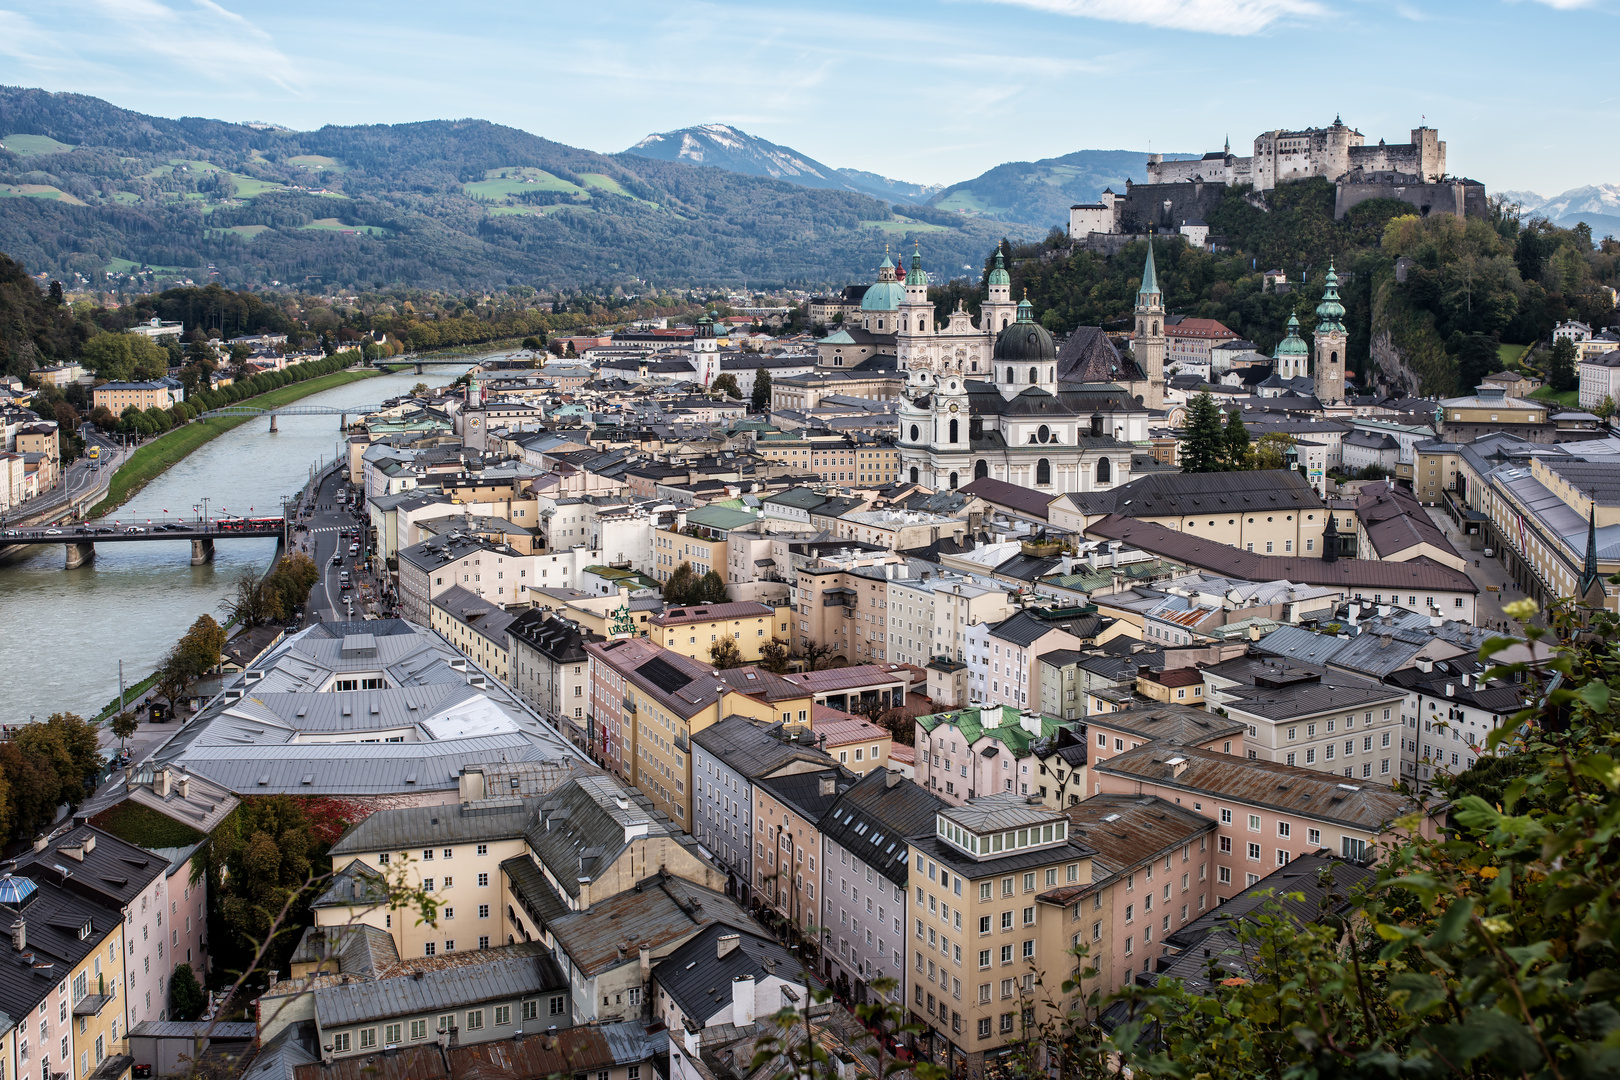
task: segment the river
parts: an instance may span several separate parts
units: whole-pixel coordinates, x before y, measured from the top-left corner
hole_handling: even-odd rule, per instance
[[[15,724],[67,710],[92,718],[117,692],[119,660],[131,685],[153,671],[167,651],[201,613],[220,618],[219,606],[245,571],[263,572],[276,552],[276,540],[218,541],[214,562],[192,567],[190,541],[100,544],[91,564],[65,571],[62,546],[43,547],[31,558],[0,568],[0,636],[6,661],[0,665],[0,722]],[[282,497],[295,495],[307,481],[314,462],[330,460],[341,447],[338,416],[281,416],[276,435],[268,434],[268,419],[254,419],[223,434],[168,470],[112,516],[125,522],[191,514],[203,496],[210,498],[210,513],[278,515]],[[435,364],[424,376],[408,371],[375,377],[309,396],[296,404],[337,407],[377,403],[409,391],[418,382],[444,386],[467,368]]]

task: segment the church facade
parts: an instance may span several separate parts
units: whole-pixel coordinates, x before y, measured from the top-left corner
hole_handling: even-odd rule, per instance
[[[906,388],[898,411],[900,478],[945,491],[985,476],[1050,493],[1107,489],[1130,480],[1133,449],[1148,444],[1148,422],[1163,402],[1163,301],[1150,251],[1137,301],[1136,360],[1122,359],[1098,328],[1079,328],[1085,347],[1073,355],[1062,356],[1051,334],[1036,322],[1029,302],[1012,303],[1010,278],[998,251],[977,323],[960,306],[941,323],[936,322],[919,256],[915,252],[897,311],[896,348]]]

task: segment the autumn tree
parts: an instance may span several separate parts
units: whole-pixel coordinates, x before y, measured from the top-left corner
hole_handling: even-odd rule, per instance
[[[114,737],[118,738],[122,744],[135,735],[138,730],[139,724],[137,715],[132,711],[127,710],[117,714],[111,719],[109,727]]]
[[[711,392],[718,394],[722,393],[733,399],[741,399],[742,395],[739,385],[734,374],[730,373],[723,373],[714,380],[710,387]]]
[[[1294,437],[1286,433],[1272,432],[1264,435],[1259,439],[1255,447],[1253,456],[1254,468],[1258,470],[1281,470],[1287,468],[1287,460],[1286,455],[1289,448],[1295,445]]]
[[[31,758],[47,773],[42,790],[38,794],[47,799],[50,808],[63,803],[75,808],[84,800],[86,783],[100,773],[106,762],[99,750],[99,739],[96,729],[75,713],[60,712],[51,715],[46,721],[27,724],[17,730],[12,741],[23,754]],[[54,792],[50,781],[54,777]]]

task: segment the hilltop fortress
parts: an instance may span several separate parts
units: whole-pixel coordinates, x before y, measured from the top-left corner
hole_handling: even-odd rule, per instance
[[[1447,176],[1446,145],[1433,127],[1412,128],[1408,143],[1367,145],[1365,136],[1336,117],[1332,126],[1293,131],[1271,130],[1254,137],[1252,156],[1235,156],[1229,146],[1194,160],[1165,161],[1160,153],[1148,156],[1148,183],[1127,185],[1123,196],[1106,190],[1097,202],[1071,207],[1070,236],[1075,241],[1111,246],[1105,238],[1157,231],[1182,231],[1199,244],[1206,230],[1198,232],[1228,185],[1251,185],[1256,192],[1268,192],[1285,183],[1321,178],[1335,185],[1335,217],[1341,217],[1360,202],[1376,198],[1398,199],[1415,207],[1420,214],[1441,213],[1459,216],[1483,216],[1487,210],[1485,187],[1476,181]]]

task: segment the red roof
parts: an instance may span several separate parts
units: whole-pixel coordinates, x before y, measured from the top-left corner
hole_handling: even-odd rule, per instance
[[[725,620],[740,620],[744,618],[774,617],[774,608],[754,602],[731,602],[708,605],[693,605],[671,608],[650,620],[654,625],[667,626]]]
[[[1166,337],[1175,338],[1224,339],[1234,339],[1239,336],[1217,320],[1197,318],[1186,318],[1173,325],[1166,325],[1164,329]]]

